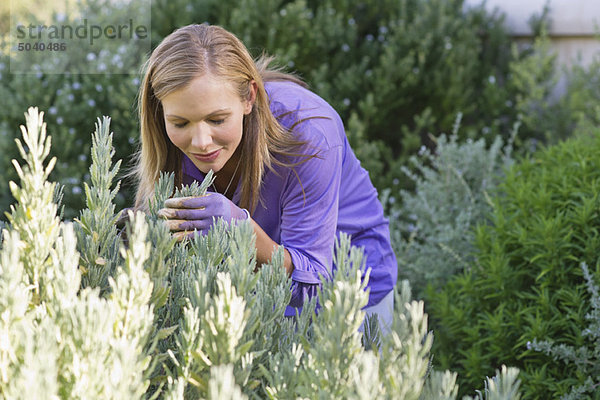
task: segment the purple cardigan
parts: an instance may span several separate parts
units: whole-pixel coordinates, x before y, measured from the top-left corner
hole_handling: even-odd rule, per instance
[[[332,252],[336,236],[341,232],[350,233],[352,245],[364,247],[366,266],[371,269],[368,285],[370,292],[368,306],[375,305],[394,288],[397,280],[397,262],[390,243],[389,225],[367,171],[361,167],[348,142],[341,119],[335,110],[319,96],[291,82],[266,82],[265,87],[269,98],[271,110],[283,126],[289,127],[295,122],[304,118],[317,117],[301,122],[294,129],[299,138],[308,142],[310,154],[318,153],[318,158],[313,158],[294,168],[298,176],[291,171],[274,165],[275,172],[266,170],[260,195],[262,200],[252,217],[274,241],[284,246],[290,253],[294,267],[292,275],[292,298],[285,312],[286,316],[296,315],[296,308],[301,307],[305,297],[315,296],[320,283],[319,274],[331,279],[332,261]],[[204,174],[198,170],[188,158],[184,156],[183,167],[184,183],[188,184],[195,180],[202,181]],[[241,187],[239,183],[232,202],[239,204]]]

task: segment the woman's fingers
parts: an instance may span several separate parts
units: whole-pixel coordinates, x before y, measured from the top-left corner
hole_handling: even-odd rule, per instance
[[[191,231],[193,232],[187,231],[182,231],[174,233],[172,235],[176,240],[180,242],[184,240],[185,239],[192,239],[195,234],[197,234],[197,232]]]
[[[168,228],[172,231],[183,231],[204,230],[208,229],[212,223],[212,221],[204,220],[190,220],[172,219],[168,219],[164,221],[164,222]]]
[[[158,217],[166,219],[182,219],[187,220],[202,219],[207,217],[205,210],[205,208],[193,209],[182,209],[168,208],[164,208],[158,211]]]
[[[171,198],[167,199],[164,203],[165,208],[188,209],[194,209],[205,208],[207,202],[207,198],[211,195],[208,193],[204,196],[181,197],[175,198]]]

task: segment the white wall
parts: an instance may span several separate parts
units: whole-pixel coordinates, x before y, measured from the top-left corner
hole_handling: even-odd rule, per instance
[[[553,48],[556,52],[559,65],[569,67],[576,63],[587,67],[594,58],[600,56],[600,0],[549,0],[550,11],[549,16],[551,24],[549,34]],[[532,33],[527,21],[534,14],[541,14],[548,0],[486,0],[485,5],[489,11],[496,9],[505,15],[505,23],[510,33],[518,40],[527,40],[531,38]],[[482,4],[482,0],[465,0],[465,6],[478,6]],[[563,91],[566,83],[562,77],[557,87],[557,94]]]

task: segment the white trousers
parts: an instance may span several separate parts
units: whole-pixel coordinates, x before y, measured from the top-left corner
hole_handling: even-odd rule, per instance
[[[374,314],[378,316],[379,325],[382,335],[386,335],[390,332],[392,324],[393,319],[394,307],[394,288],[378,303],[372,306],[368,307],[364,309],[365,313],[366,313],[365,318]],[[361,324],[359,331],[362,332],[364,327]]]

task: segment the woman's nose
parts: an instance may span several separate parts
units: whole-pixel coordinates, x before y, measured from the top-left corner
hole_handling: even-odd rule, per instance
[[[210,150],[210,146],[212,143],[212,136],[209,128],[203,121],[197,124],[192,133],[192,146],[200,150]]]

